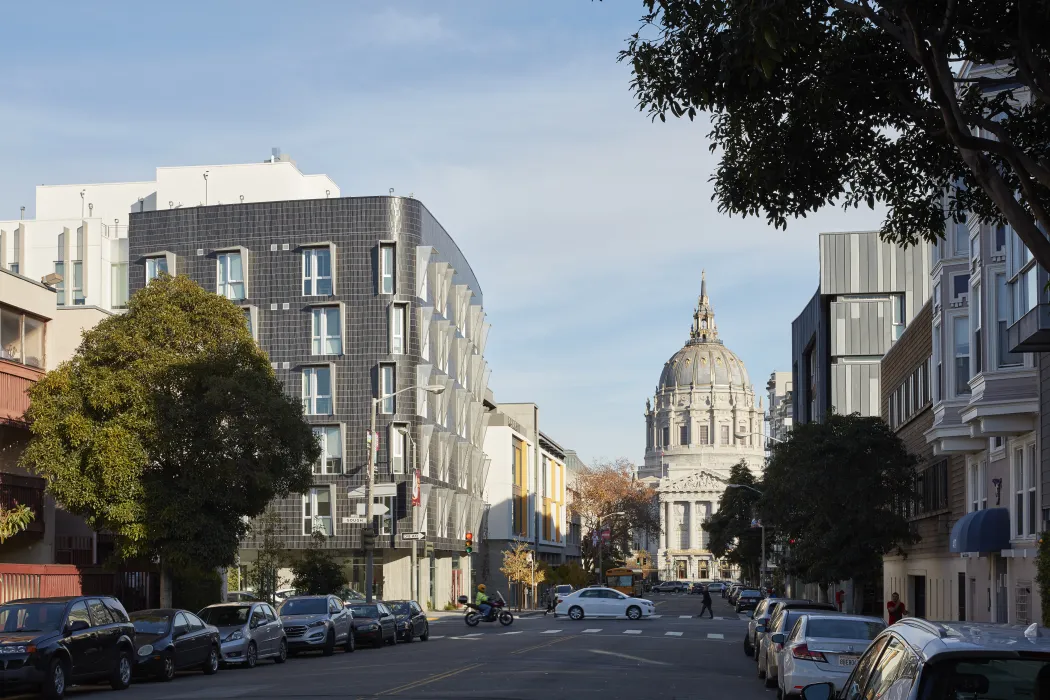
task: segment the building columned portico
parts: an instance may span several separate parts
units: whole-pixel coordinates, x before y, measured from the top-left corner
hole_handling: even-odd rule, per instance
[[[661,479],[658,486],[662,528],[658,551],[658,562],[662,578],[688,580],[718,578],[723,576],[715,557],[709,550],[709,537],[702,524],[717,511],[719,498],[724,489],[723,485],[709,476],[698,472],[694,472],[677,479],[665,478]],[[724,578],[730,575],[728,569],[724,573]]]

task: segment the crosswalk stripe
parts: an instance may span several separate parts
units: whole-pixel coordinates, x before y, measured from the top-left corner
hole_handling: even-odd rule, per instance
[[[562,632],[562,630],[560,629],[551,629],[543,632],[541,633],[544,634],[556,634]]]
[[[432,635],[428,638],[432,640],[443,639],[444,637],[445,636],[441,635],[436,636]]]
[[[690,615],[681,615],[680,614],[679,619],[690,619],[694,616]]]
[[[724,639],[724,634],[716,633],[708,633],[706,638],[713,639]]]
[[[588,629],[584,629],[581,633],[588,634],[593,634],[598,633],[602,631],[601,628],[592,628]]]
[[[629,630],[624,630],[624,634],[636,635],[640,635],[642,632],[642,630],[627,629]]]
[[[509,631],[511,632],[507,632],[501,633],[504,635],[514,635],[521,634],[524,632],[520,631]]]
[[[670,632],[665,632],[665,636],[681,637],[683,634],[682,632],[678,632],[668,631]]]
[[[471,633],[464,636],[471,637],[475,637],[482,636],[486,633],[482,633],[478,632],[479,633]]]

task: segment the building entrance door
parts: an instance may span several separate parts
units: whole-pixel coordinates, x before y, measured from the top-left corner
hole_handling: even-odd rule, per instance
[[[995,600],[995,622],[1004,623],[1008,622],[1008,602],[1007,598],[1008,584],[1007,578],[1008,564],[1007,560],[1000,555],[993,555]]]
[[[681,580],[688,579],[688,562],[685,560],[679,560],[675,562],[675,578]]]
[[[966,576],[964,572],[959,572],[957,576],[958,617],[958,621],[964,621],[967,619],[966,608]]]
[[[916,617],[925,619],[927,617],[926,604],[926,576],[917,575],[909,577],[912,579],[912,609],[911,614]]]

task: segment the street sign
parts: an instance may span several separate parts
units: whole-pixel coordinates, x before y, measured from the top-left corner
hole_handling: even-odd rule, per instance
[[[343,524],[365,524],[366,518],[363,516],[357,515],[359,516],[345,516],[341,519]]]
[[[611,532],[609,528],[603,528],[602,533],[601,531],[601,536],[604,541],[609,541],[611,538]]]
[[[373,503],[373,515],[384,515],[388,513],[389,509],[385,504],[379,503]],[[361,516],[365,516],[367,509],[365,503],[360,503],[356,505],[357,510],[357,514]]]
[[[426,534],[423,532],[404,532],[399,534],[402,540],[413,541],[424,541],[426,538]]]

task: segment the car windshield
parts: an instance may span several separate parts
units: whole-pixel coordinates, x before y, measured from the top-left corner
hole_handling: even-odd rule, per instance
[[[327,598],[299,598],[297,599],[288,599],[279,607],[279,613],[282,616],[299,615],[322,615],[327,614],[328,608]]]
[[[65,603],[31,603],[19,604],[15,603],[0,606],[0,630],[7,632],[53,631],[59,628],[63,621]]]
[[[167,615],[154,613],[135,613],[130,616],[136,632],[142,634],[158,635],[165,634],[168,629],[170,619]]]
[[[241,625],[247,623],[250,606],[220,606],[207,608],[201,611],[200,616],[205,622],[218,627]]]
[[[934,665],[935,686],[940,690],[935,697],[947,700],[978,700],[1006,698],[1044,698],[1050,686],[1050,657],[1019,659],[968,659]]]
[[[411,610],[409,604],[406,602],[392,602],[387,604],[395,615],[411,615]]]
[[[873,640],[886,626],[883,622],[856,620],[849,620],[826,618],[811,618],[807,624],[806,636],[817,638],[833,638]]]
[[[740,593],[741,597],[759,597],[761,593],[757,590],[753,590],[747,589],[749,590],[744,590]]]
[[[572,585],[560,585],[556,587],[556,592],[562,595],[566,595],[572,592]]]
[[[633,582],[633,577],[630,575],[616,575],[612,576],[607,576],[607,585],[611,587],[631,587]]]
[[[371,618],[375,619],[379,617],[378,607],[375,605],[354,605],[350,607],[355,618]]]

